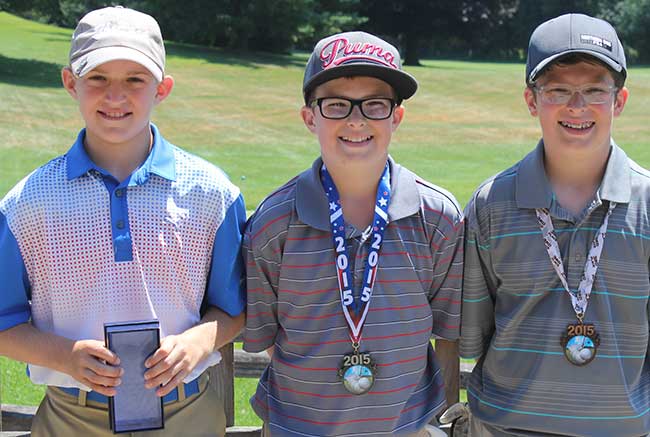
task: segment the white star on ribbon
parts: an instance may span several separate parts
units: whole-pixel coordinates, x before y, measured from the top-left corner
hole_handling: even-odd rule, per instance
[[[387,199],[386,199],[383,197],[379,199],[379,204],[381,207],[385,207],[387,204]]]
[[[335,203],[333,202],[329,202],[329,206],[330,210],[335,211],[337,207]]]

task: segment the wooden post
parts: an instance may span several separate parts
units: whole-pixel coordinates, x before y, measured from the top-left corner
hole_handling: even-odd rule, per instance
[[[453,342],[441,339],[436,339],[435,344],[435,350],[437,359],[442,369],[445,385],[447,405],[450,406],[459,401],[460,370],[458,350],[458,342]]]

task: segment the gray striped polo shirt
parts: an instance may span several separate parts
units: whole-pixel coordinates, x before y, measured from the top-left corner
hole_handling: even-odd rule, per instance
[[[541,141],[536,149],[511,168],[490,179],[479,188],[466,208],[467,230],[461,354],[466,357],[480,357],[469,383],[468,396],[472,412],[481,420],[498,427],[507,435],[618,436],[640,436],[650,432],[650,374],[648,366],[648,314],[650,235],[648,204],[650,197],[650,174],[635,163],[613,142],[602,183],[593,201],[577,217],[562,208],[555,199],[544,169],[543,145]],[[618,203],[610,218],[598,270],[584,322],[594,324],[600,336],[600,346],[594,361],[582,367],[570,364],[564,356],[561,338],[568,324],[577,322],[570,300],[549,260],[534,208],[549,208],[562,254],[569,287],[574,291],[580,282],[589,248],[611,201]]]
[[[422,428],[444,405],[443,379],[430,342],[431,334],[454,341],[459,336],[463,239],[464,229],[461,211],[451,194],[422,180],[390,159],[392,195],[388,211],[389,222],[381,249],[377,277],[361,343],[361,351],[368,351],[377,364],[377,380],[369,393],[355,396],[346,391],[337,375],[343,356],[352,352],[348,329],[341,309],[333,244],[330,230],[328,202],[318,177],[322,161],[318,159],[313,166],[266,198],[249,221],[244,244],[247,260],[248,304],[244,348],[254,353],[275,346],[272,362],[263,374],[251,404],[256,412],[269,426],[275,436],[387,436],[407,434]],[[363,242],[358,231],[352,230],[347,233],[348,252],[354,260],[355,293],[359,288],[364,271],[369,242]]]

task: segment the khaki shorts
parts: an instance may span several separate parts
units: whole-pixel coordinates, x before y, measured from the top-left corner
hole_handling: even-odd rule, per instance
[[[32,423],[31,436],[39,437],[116,437],[109,427],[107,404],[90,401],[86,402],[55,387],[48,387],[45,396],[38,409]],[[167,436],[171,437],[186,436],[207,437],[224,436],[226,425],[225,415],[222,401],[208,383],[208,374],[204,373],[199,380],[199,392],[187,398],[167,403],[164,407],[164,429],[132,433],[118,434],[122,436],[159,437]]]

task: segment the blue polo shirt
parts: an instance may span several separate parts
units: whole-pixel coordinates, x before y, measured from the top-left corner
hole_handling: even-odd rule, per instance
[[[240,257],[240,244],[246,215],[242,194],[217,167],[172,145],[162,137],[155,125],[150,125],[154,139],[149,157],[127,178],[120,183],[109,172],[93,163],[83,147],[85,130],[81,131],[71,150],[34,171],[14,187],[0,203],[0,274],[4,277],[0,301],[0,331],[30,321],[38,329],[73,339],[103,339],[103,323],[156,318],[161,322],[161,336],[181,333],[199,322],[202,302],[218,307],[232,316],[240,314],[245,304],[242,276],[244,270]],[[69,376],[36,366],[30,366],[30,377],[35,383],[85,388]],[[221,359],[216,351],[185,379],[190,380]]]

